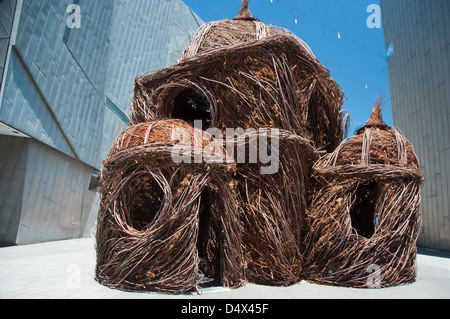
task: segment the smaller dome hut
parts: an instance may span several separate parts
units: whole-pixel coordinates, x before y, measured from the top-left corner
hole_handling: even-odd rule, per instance
[[[316,283],[359,288],[379,288],[414,282],[416,275],[416,246],[420,225],[420,190],[424,179],[419,167],[419,161],[412,146],[398,130],[383,123],[381,115],[381,100],[377,100],[372,116],[365,126],[354,136],[347,139],[332,153],[325,156],[314,165],[313,174],[319,184],[308,214],[310,229],[307,237],[306,266],[305,276],[311,281]]]
[[[131,126],[121,133],[115,142],[108,157],[104,162],[105,168],[102,175],[102,200],[98,219],[96,280],[102,284],[112,288],[135,291],[153,291],[179,293],[199,290],[202,278],[199,273],[205,273],[228,287],[238,287],[244,284],[243,256],[240,244],[241,234],[237,217],[238,205],[236,201],[235,186],[227,177],[233,167],[200,163],[175,163],[172,157],[175,148],[180,145],[188,146],[190,156],[200,153],[206,156],[216,153],[223,156],[221,145],[216,144],[213,138],[204,132],[198,132],[191,126],[181,120],[156,120]],[[216,257],[225,254],[229,259]]]

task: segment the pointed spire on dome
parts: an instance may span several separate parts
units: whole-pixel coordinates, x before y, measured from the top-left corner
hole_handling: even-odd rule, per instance
[[[371,118],[367,121],[366,126],[378,126],[383,125],[383,121],[381,111],[381,109],[378,104],[376,104],[372,112]]]
[[[367,121],[366,126],[381,126],[385,125],[382,118],[382,109],[384,108],[385,104],[384,100],[384,96],[378,96],[375,101],[375,106],[372,112],[371,118]]]
[[[383,119],[382,118],[382,111],[385,106],[385,95],[381,95],[376,98],[374,107],[370,118],[366,123],[365,125],[360,128],[356,131],[356,134],[360,134],[364,132],[366,128],[372,128],[374,127],[385,130],[389,130],[391,127],[384,123]]]
[[[242,3],[241,8],[238,14],[234,20],[254,20],[254,19],[248,7],[249,5],[250,0],[242,0]]]

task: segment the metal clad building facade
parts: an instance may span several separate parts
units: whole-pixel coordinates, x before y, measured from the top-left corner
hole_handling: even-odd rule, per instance
[[[399,127],[416,148],[426,180],[422,194],[423,226],[419,241],[420,245],[436,249],[450,251],[450,102],[450,0],[381,0],[386,45],[394,52],[388,62],[390,78],[392,105],[395,125]]]
[[[106,157],[114,138],[126,125],[135,77],[140,74],[176,63],[192,35],[203,22],[180,0],[5,0],[0,3],[2,22],[0,33],[0,71],[2,76],[0,102],[0,242],[18,244],[83,237],[89,235],[96,219],[100,195],[89,189],[92,173],[102,168],[102,160]],[[67,23],[74,11],[68,9],[72,3],[80,8],[80,28],[69,28]]]

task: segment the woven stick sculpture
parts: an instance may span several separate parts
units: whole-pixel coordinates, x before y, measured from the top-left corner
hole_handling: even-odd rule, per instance
[[[117,289],[179,293],[200,291],[204,274],[226,287],[239,288],[247,282],[268,285],[287,286],[308,278],[315,282],[356,287],[366,287],[372,266],[380,268],[382,286],[408,282],[414,277],[415,242],[418,230],[420,187],[423,180],[413,148],[399,132],[374,119],[356,136],[343,142],[343,95],[341,89],[303,41],[285,29],[265,25],[250,15],[248,1],[244,1],[237,19],[212,22],[201,27],[177,64],[136,78],[134,97],[130,112],[131,126],[121,133],[104,163],[105,169],[102,175],[102,200],[98,219],[96,279],[102,284]],[[270,162],[252,157],[256,154],[270,156]],[[371,207],[366,213],[365,205]]]
[[[315,164],[313,173],[319,184],[318,190],[313,199],[309,216],[311,225],[307,238],[307,269],[304,276],[313,282],[341,286],[361,288],[376,288],[393,286],[413,282],[416,276],[416,242],[419,234],[420,220],[420,189],[424,179],[419,167],[419,161],[411,145],[399,131],[384,124],[381,118],[380,100],[378,101],[371,118],[356,136],[347,139],[331,154],[325,156]]]

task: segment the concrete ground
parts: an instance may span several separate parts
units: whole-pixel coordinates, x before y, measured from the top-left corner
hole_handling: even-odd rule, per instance
[[[450,299],[450,254],[421,250],[418,259],[418,277],[416,283],[387,289],[354,289],[323,286],[303,282],[288,288],[259,286],[250,284],[242,288],[235,290],[220,288],[213,288],[205,289],[202,295],[191,295],[173,296],[164,294],[148,293],[132,293],[113,290],[99,285],[94,279],[95,254],[93,238],[54,242],[24,246],[0,248],[0,299],[7,299],[169,299],[188,299],[193,300],[216,299],[332,299],[338,298],[367,299],[371,298],[394,299]]]

